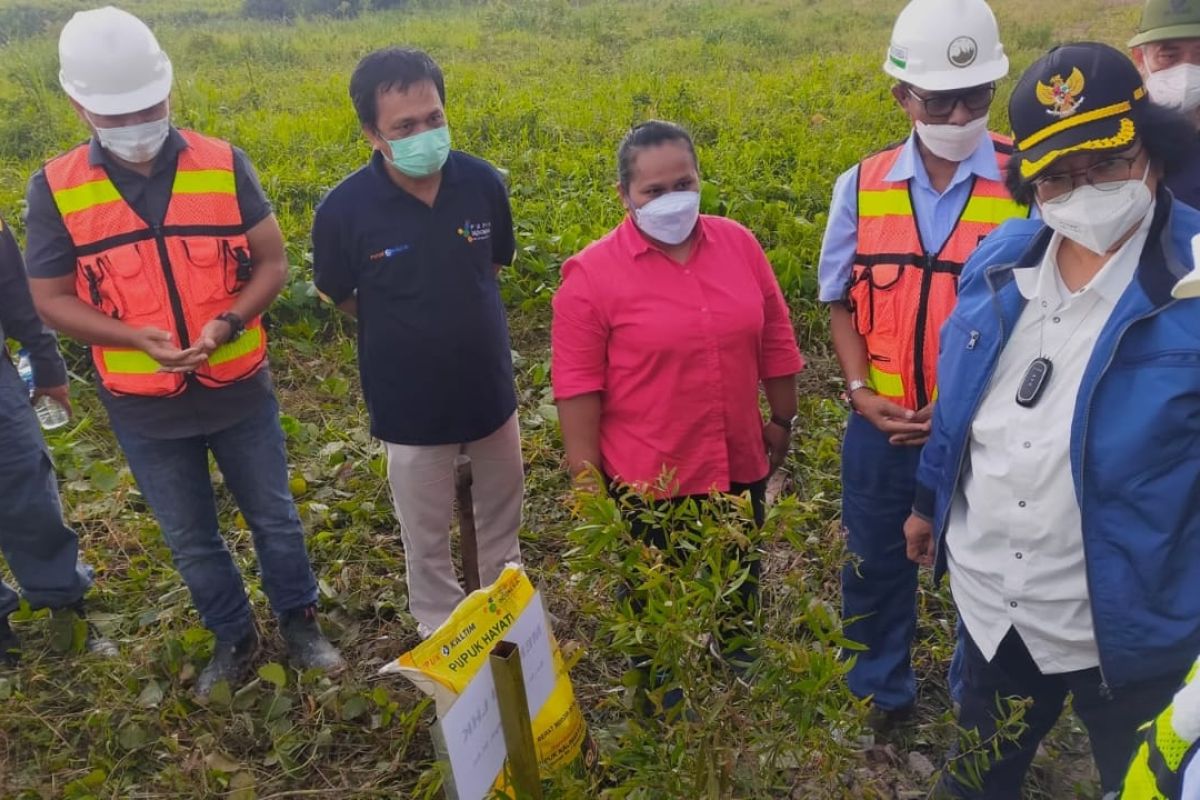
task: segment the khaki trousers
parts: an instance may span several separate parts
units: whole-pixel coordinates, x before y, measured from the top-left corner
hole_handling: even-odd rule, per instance
[[[473,496],[481,584],[487,586],[497,578],[507,562],[520,562],[518,532],[521,521],[524,473],[518,421],[515,413],[501,428],[484,438],[463,444],[420,446],[385,443],[388,456],[388,476],[405,554],[410,613],[415,617],[424,636],[442,624],[465,596],[452,561],[449,535],[455,500],[453,461],[461,453],[472,458]]]

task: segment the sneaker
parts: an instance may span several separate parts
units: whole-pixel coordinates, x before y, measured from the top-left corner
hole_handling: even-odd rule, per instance
[[[915,716],[915,705],[910,705],[894,709],[884,709],[873,705],[868,712],[867,721],[868,727],[877,734],[883,735],[891,732],[911,722]]]
[[[250,676],[254,662],[259,650],[259,638],[256,628],[251,624],[250,632],[237,641],[231,642],[218,640],[210,660],[198,677],[194,690],[194,696],[199,700],[206,700],[216,685],[224,681],[232,689],[242,683]]]
[[[80,601],[70,606],[52,609],[50,623],[50,639],[52,649],[63,654],[76,652],[77,630],[83,625],[83,650],[103,658],[112,658],[119,655],[119,649],[116,643],[104,636],[94,624],[88,620],[84,602]]]
[[[284,613],[280,620],[280,630],[287,649],[289,661],[292,667],[303,670],[318,668],[331,675],[339,673],[347,667],[346,662],[321,631],[317,618],[316,605],[312,605]]]
[[[19,663],[21,642],[10,626],[7,615],[0,617],[0,666],[14,667]]]

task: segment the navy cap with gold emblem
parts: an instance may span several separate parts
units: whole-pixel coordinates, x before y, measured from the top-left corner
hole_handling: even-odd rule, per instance
[[[1148,101],[1142,78],[1132,61],[1123,53],[1108,45],[1097,43],[1077,43],[1057,47],[1038,60],[1022,75],[1010,98],[1009,114],[1022,177],[1030,180],[1059,158],[1078,152],[1120,150],[1128,148],[1135,141],[1140,110]]]

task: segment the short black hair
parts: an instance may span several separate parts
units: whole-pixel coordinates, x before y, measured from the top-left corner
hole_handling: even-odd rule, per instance
[[[627,132],[622,140],[618,150],[618,177],[621,188],[627,190],[631,181],[634,163],[640,150],[667,142],[680,141],[685,143],[692,157],[694,163],[698,164],[693,140],[687,130],[674,123],[658,120],[651,120],[637,125]]]
[[[443,74],[437,63],[426,53],[417,49],[392,47],[372,52],[361,59],[355,69],[350,80],[349,93],[357,115],[361,124],[373,130],[377,122],[377,101],[379,94],[397,88],[403,90],[413,85],[427,80],[433,83],[443,104],[446,100]]]
[[[1146,101],[1135,113],[1134,120],[1137,132],[1135,143],[1140,143],[1146,151],[1151,161],[1160,164],[1165,175],[1170,175],[1188,159],[1196,146],[1197,132],[1191,122],[1177,110]],[[1006,186],[1014,200],[1026,206],[1032,206],[1036,199],[1034,183],[1022,177],[1020,167],[1022,159],[1019,154],[1015,154],[1008,162],[1006,173]],[[1127,150],[1128,146],[1119,149]]]

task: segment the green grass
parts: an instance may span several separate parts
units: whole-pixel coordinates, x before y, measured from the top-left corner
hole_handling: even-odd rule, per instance
[[[377,666],[415,643],[414,624],[404,610],[403,561],[377,446],[370,439],[358,396],[351,325],[319,305],[309,283],[308,232],[314,202],[368,156],[345,92],[349,73],[362,53],[399,42],[427,48],[445,68],[455,144],[509,170],[519,242],[518,263],[502,277],[516,347],[529,496],[524,544],[532,572],[563,624],[561,635],[588,647],[574,674],[577,691],[605,757],[608,798],[650,798],[710,757],[725,765],[694,797],[886,797],[928,786],[908,769],[903,753],[914,749],[938,764],[952,734],[942,683],[952,644],[945,592],[925,591],[917,663],[925,684],[921,724],[894,743],[899,750],[861,747],[861,712],[823,682],[827,618],[836,616],[842,545],[837,531],[839,438],[844,419],[815,288],[815,268],[832,182],[841,170],[907,131],[879,68],[897,3],[878,0],[642,0],[514,0],[483,3],[430,3],[343,20],[312,18],[285,24],[240,20],[236,0],[130,0],[124,6],[149,18],[176,65],[175,121],[231,140],[250,153],[283,225],[295,270],[277,309],[272,350],[294,475],[306,479],[299,500],[328,618],[354,668],[338,682],[292,674],[282,690],[265,679],[210,709],[190,702],[186,687],[211,647],[87,384],[84,351],[69,344],[80,417],[75,425],[51,437],[68,514],[100,576],[94,594],[105,627],[121,641],[122,659],[109,664],[54,654],[42,614],[15,618],[28,649],[22,669],[0,673],[0,798],[433,797],[441,790],[426,729],[433,712],[410,686],[373,678]],[[738,218],[759,235],[792,302],[797,332],[813,366],[803,377],[798,446],[786,468],[795,497],[782,506],[787,532],[768,543],[766,631],[780,644],[774,677],[749,694],[714,694],[731,712],[689,728],[639,733],[619,704],[623,650],[601,634],[617,623],[594,614],[604,580],[566,557],[574,534],[548,386],[548,306],[562,260],[619,221],[614,162],[615,144],[630,124],[653,116],[682,122],[696,135],[708,209]],[[87,4],[0,0],[7,44],[0,47],[0,212],[19,231],[25,181],[40,162],[85,136],[57,85],[55,32],[70,10]],[[1097,38],[1122,43],[1137,17],[1132,4],[1086,0],[1058,9],[1028,0],[996,0],[1015,73],[1060,38]],[[1084,742],[1069,722],[1056,735],[1034,783],[1037,797],[1094,796]],[[274,636],[248,539],[229,499],[222,494],[222,519],[264,629]],[[779,724],[808,707],[821,709],[825,749],[781,755]],[[584,778],[561,779],[553,797],[598,796]],[[721,736],[730,719],[762,735]],[[274,642],[266,658],[283,658]]]

